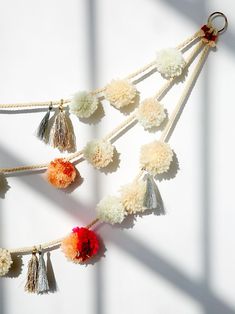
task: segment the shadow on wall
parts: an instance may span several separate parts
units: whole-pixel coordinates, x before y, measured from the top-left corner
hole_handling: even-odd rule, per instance
[[[203,102],[201,103],[202,109],[203,131],[201,149],[202,154],[201,158],[203,166],[201,170],[201,186],[203,198],[202,206],[201,210],[204,216],[202,221],[203,229],[202,248],[203,246],[204,266],[204,277],[201,283],[196,282],[189,278],[182,272],[159,255],[147,249],[145,245],[124,233],[114,229],[110,236],[110,240],[137,260],[154,273],[160,276],[190,297],[198,301],[203,307],[205,314],[234,314],[235,310],[213,294],[210,287],[210,247],[211,243],[210,234],[210,196],[209,192],[210,180],[209,166],[210,158],[210,136],[209,132],[210,128],[210,95],[208,94],[209,78],[209,70],[207,65],[207,72],[205,77]],[[32,180],[31,176],[22,176],[21,181],[25,184],[34,189],[44,197],[46,197],[57,204],[58,208],[64,210],[75,218],[84,221],[89,221],[93,214],[93,211],[88,209],[78,211],[78,208],[84,208],[84,205],[78,203],[70,197],[69,204],[64,199],[64,194],[55,192],[51,195],[40,176],[36,179]],[[88,71],[90,76],[90,88],[92,89],[97,86],[98,79],[97,66],[98,55],[97,54],[97,27],[98,23],[97,18],[97,1],[93,0],[87,0],[85,9],[87,17],[87,52],[89,55]],[[194,1],[164,0],[164,2],[170,6],[185,19],[189,19],[195,22],[197,28],[208,15],[204,1],[200,0]],[[94,288],[96,299],[94,303],[94,313],[99,314],[104,313],[104,297],[102,293],[104,281],[103,276],[102,263],[98,263],[96,267]],[[235,51],[235,38],[233,34],[227,34],[223,42],[229,50]],[[94,180],[93,193],[98,201],[100,193],[98,187],[100,186],[98,173],[94,171]],[[5,314],[4,303],[4,281],[0,281],[0,313]],[[6,158],[16,164],[20,161],[15,159],[5,151]],[[94,137],[98,136],[99,131],[97,126],[92,127]],[[152,0],[156,2],[156,6],[158,1]]]

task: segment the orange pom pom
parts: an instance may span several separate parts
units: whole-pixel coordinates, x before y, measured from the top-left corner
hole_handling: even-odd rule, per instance
[[[73,164],[66,160],[61,158],[58,158],[51,162],[50,163],[47,170],[47,178],[49,183],[50,183],[57,188],[66,188],[75,180],[76,176],[76,169]]]

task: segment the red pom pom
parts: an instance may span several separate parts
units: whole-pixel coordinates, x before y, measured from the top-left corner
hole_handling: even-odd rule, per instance
[[[76,169],[73,164],[66,160],[61,158],[58,158],[51,162],[48,167],[47,172],[47,178],[49,182],[50,183],[57,188],[66,188],[75,180],[76,176]]]
[[[73,232],[77,234],[78,238],[77,248],[78,252],[79,253],[77,258],[81,261],[85,261],[93,256],[97,254],[99,247],[99,242],[95,232],[92,231],[86,228],[77,228],[73,229]]]

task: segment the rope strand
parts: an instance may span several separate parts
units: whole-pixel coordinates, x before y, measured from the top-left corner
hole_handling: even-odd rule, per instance
[[[52,241],[48,242],[35,246],[30,246],[18,248],[12,249],[8,251],[12,254],[13,254],[22,253],[20,254],[31,253],[35,248],[39,248],[42,250],[47,250],[56,246],[60,245],[62,241],[63,241],[65,237],[57,239],[56,239]],[[87,225],[86,228],[89,229],[95,225],[100,220],[97,218],[95,218],[92,222]]]
[[[136,115],[134,112],[133,114],[121,123],[103,138],[103,140],[111,140],[116,137],[118,137],[123,130],[133,123],[136,119]],[[47,169],[46,168],[48,167],[48,163],[41,163],[43,164],[38,164],[34,165],[24,166],[9,168],[0,168],[0,173],[5,173],[5,174],[9,173],[22,172]],[[157,100],[158,99],[163,96],[162,95],[171,85],[177,78],[176,76],[163,84],[162,86],[154,96]],[[188,57],[186,61],[188,67],[198,52],[204,44],[201,40],[193,50]],[[69,161],[76,160],[80,157],[83,157],[83,149],[79,151],[69,155],[68,156],[64,158]]]
[[[54,108],[59,106],[61,102],[61,100],[55,100],[51,101],[33,102],[22,103],[18,103],[0,104],[0,109],[19,109],[26,108],[30,109],[36,107],[49,107],[51,104]],[[153,61],[149,63],[137,70],[125,77],[124,79],[130,80],[141,74],[145,74],[146,72],[147,71],[152,69],[155,65],[155,60],[153,60]],[[176,47],[176,49],[181,50],[198,38],[200,36],[200,32],[198,30],[197,32],[181,43]],[[98,88],[91,92],[91,94],[95,95],[99,95],[105,91],[106,87],[101,87],[103,88]],[[64,99],[63,104],[65,105],[71,102],[71,98],[67,98],[69,99]]]

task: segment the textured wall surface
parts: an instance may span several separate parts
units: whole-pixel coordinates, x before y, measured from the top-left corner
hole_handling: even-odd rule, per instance
[[[170,143],[176,154],[179,165],[168,176],[158,184],[165,207],[166,215],[158,216],[154,214],[136,218],[135,222],[128,221],[121,228],[104,225],[97,228],[106,249],[103,256],[96,264],[85,267],[68,263],[59,250],[50,253],[59,291],[43,296],[27,295],[23,290],[27,268],[22,266],[22,272],[17,278],[1,278],[0,283],[0,314],[55,313],[113,314],[124,313],[173,314],[230,314],[235,313],[234,291],[235,287],[234,218],[234,170],[233,163],[235,159],[233,85],[235,78],[235,46],[234,1],[202,0],[92,0],[43,0],[39,1],[23,0],[0,1],[0,103],[63,98],[78,90],[87,90],[105,85],[110,79],[124,76],[153,59],[158,49],[176,45],[195,32],[206,20],[209,13],[218,9],[227,14],[230,23],[228,31],[220,38],[217,51],[211,53],[171,138]],[[140,145],[159,137],[159,133],[144,132],[141,126],[137,125],[119,139],[115,144],[120,155],[120,162],[116,164],[116,171],[110,173],[98,172],[84,162],[78,167],[84,179],[83,184],[70,194],[55,190],[46,183],[42,174],[19,175],[8,178],[11,188],[4,199],[0,199],[0,246],[9,248],[40,243],[67,234],[73,226],[86,224],[94,217],[96,202],[105,195],[116,193],[121,185],[131,181],[138,170],[138,158]],[[4,167],[45,162],[59,155],[56,151],[37,140],[34,134],[43,112],[23,112],[19,113],[0,114],[0,166]],[[100,112],[101,121],[96,124],[84,124],[72,117],[76,132],[78,149],[82,148],[88,140],[102,136],[124,119],[124,115],[104,102],[104,115]],[[138,85],[142,97],[151,96],[161,85],[162,79],[156,73]],[[177,101],[183,86],[179,84],[162,101],[170,113]],[[23,256],[22,262],[26,266],[29,256]]]

